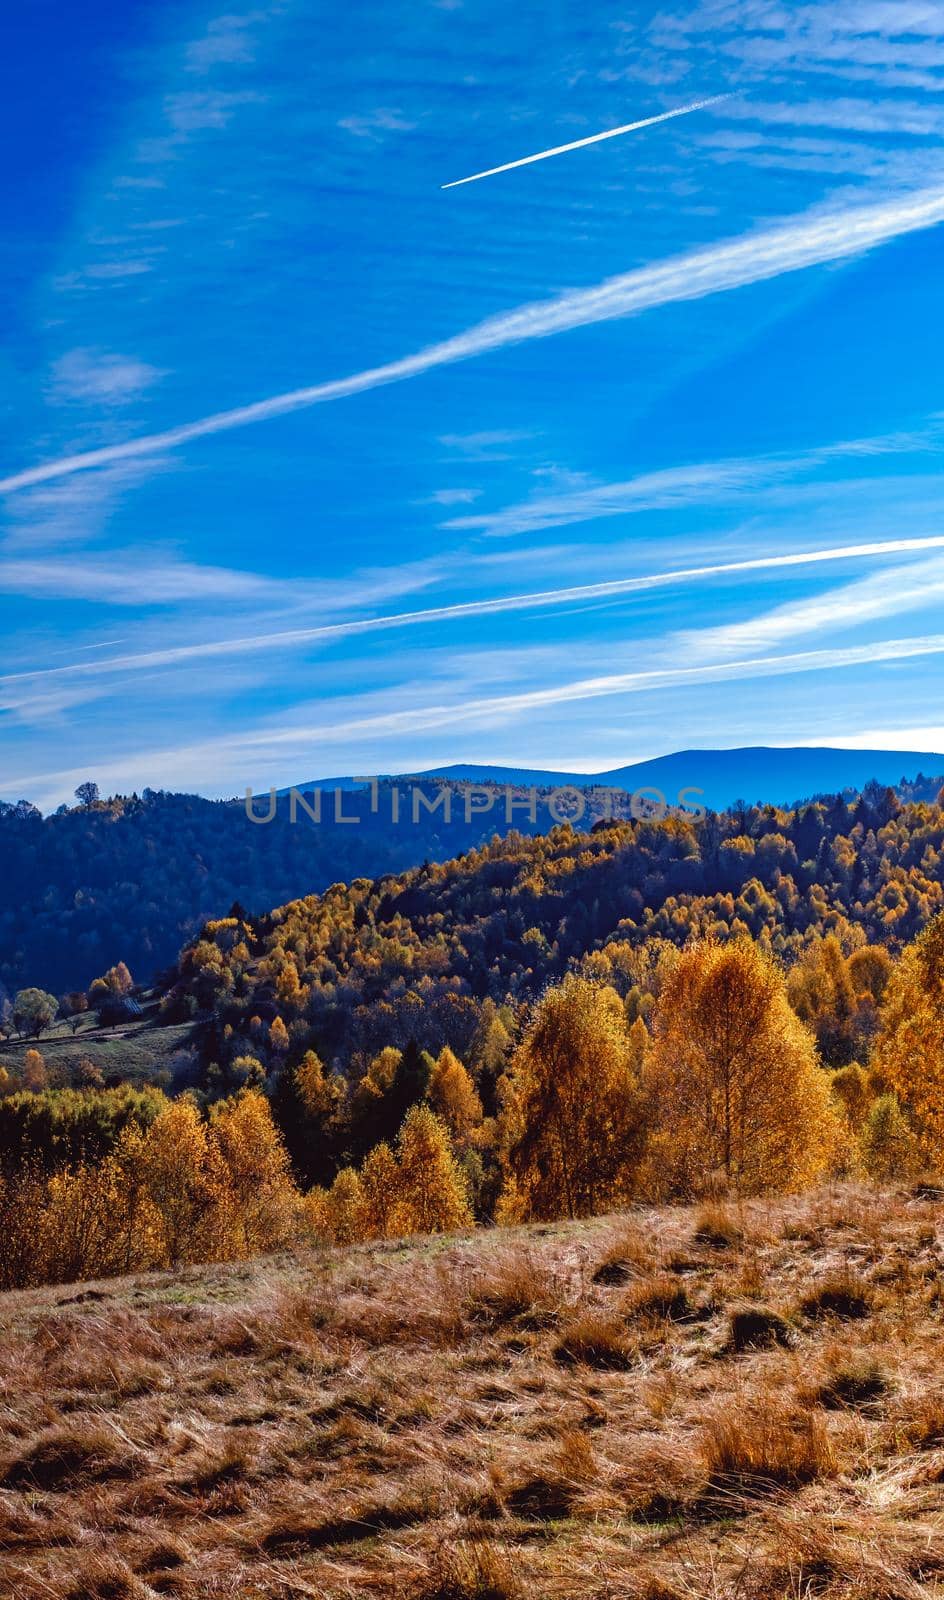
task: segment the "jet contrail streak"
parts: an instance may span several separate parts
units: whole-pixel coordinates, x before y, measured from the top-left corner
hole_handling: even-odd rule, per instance
[[[733,94],[729,93],[711,97],[697,102],[567,143],[442,185],[443,191],[521,167],[619,136],[646,128],[705,108],[731,98]]]
[[[547,300],[528,303],[488,318],[454,336],[395,361],[342,378],[290,391],[153,433],[47,462],[0,477],[0,495],[120,461],[172,449],[194,440],[411,379],[439,367],[538,338],[635,315],[656,307],[696,300],[825,263],[851,259],[888,241],[944,222],[944,182],[935,186],[868,205],[846,206],[833,213],[817,212],[645,266]]]
[[[693,568],[677,569],[558,589],[447,604],[436,607],[296,629],[169,647],[140,653],[0,674],[0,685],[49,677],[63,678],[174,666],[197,659],[237,655],[437,622],[559,606],[573,602],[614,599],[629,594],[728,575],[919,552],[944,547],[944,534],[776,554]]]

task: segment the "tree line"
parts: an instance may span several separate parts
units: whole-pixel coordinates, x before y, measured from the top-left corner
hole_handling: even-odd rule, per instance
[[[16,1091],[0,1097],[0,1221],[6,1245],[0,1287],[93,1277],[191,1261],[239,1259],[305,1236],[332,1245],[495,1223],[587,1216],[642,1201],[685,1199],[722,1188],[748,1194],[799,1189],[839,1173],[898,1183],[944,1167],[944,917],[938,917],[886,968],[844,967],[876,1018],[865,1060],[825,1067],[813,1029],[792,1004],[788,976],[771,950],[743,935],[698,938],[653,952],[649,984],[622,996],[599,976],[570,972],[534,999],[513,1035],[493,1016],[504,1033],[471,1069],[446,1045],[435,1059],[415,1046],[383,1048],[355,1082],[343,1076],[309,1049],[272,1079],[214,1100],[188,1092],[172,1099],[158,1090]]]

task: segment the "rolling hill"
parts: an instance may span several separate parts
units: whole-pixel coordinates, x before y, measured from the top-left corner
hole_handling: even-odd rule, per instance
[[[31,982],[57,993],[86,986],[106,968],[123,959],[145,984],[170,963],[206,919],[223,916],[236,901],[253,916],[336,883],[400,873],[424,863],[447,861],[512,830],[528,835],[545,833],[565,817],[586,830],[609,813],[629,817],[635,791],[659,790],[672,807],[682,790],[702,791],[702,803],[719,811],[738,798],[773,804],[818,793],[859,792],[872,780],[893,785],[903,801],[932,801],[944,782],[944,758],[920,753],[761,748],[683,752],[594,775],[482,766],[454,766],[417,777],[413,796],[402,779],[380,785],[376,810],[370,790],[347,779],[325,779],[322,790],[349,785],[342,798],[323,792],[317,824],[300,808],[296,818],[284,793],[266,823],[269,796],[256,796],[257,822],[248,820],[244,803],[147,790],[46,817],[27,804],[0,808],[0,998]],[[582,815],[559,809],[553,791],[573,782],[587,793]],[[470,809],[471,795],[462,786],[495,783],[487,809]],[[522,801],[532,785],[539,791],[533,819]],[[441,804],[443,783],[452,788],[450,815]],[[518,791],[518,802],[510,807],[504,787]],[[392,808],[396,789],[402,790],[398,816]],[[625,791],[617,802],[606,791]]]

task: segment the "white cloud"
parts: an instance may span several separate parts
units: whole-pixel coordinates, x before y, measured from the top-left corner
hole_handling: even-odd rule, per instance
[[[530,303],[480,323],[458,335],[402,359],[345,378],[288,392],[116,445],[77,454],[11,474],[0,480],[0,491],[5,493],[109,463],[176,447],[195,439],[273,418],[419,376],[427,371],[526,341],[614,319],[629,317],[666,304],[698,299],[824,263],[847,260],[901,235],[935,226],[944,219],[944,187],[939,185],[867,206],[846,206],[836,212],[821,211],[610,278],[592,287],[566,293],[555,299]]]
[[[511,459],[513,453],[506,447],[534,438],[530,431],[514,430],[491,430],[467,434],[450,434],[440,437],[440,443],[464,459],[476,462],[499,462]]]
[[[500,510],[453,517],[443,525],[451,529],[483,531],[491,536],[502,537],[647,510],[670,509],[728,501],[734,497],[755,492],[837,461],[875,458],[889,455],[939,451],[944,440],[944,423],[935,416],[923,428],[858,440],[842,441],[792,456],[770,455],[694,464],[658,470],[623,481],[537,497]]]
[[[136,487],[147,477],[165,468],[167,462],[159,456],[143,460],[132,460],[112,464],[98,472],[37,485],[8,502],[3,552],[28,548],[33,550],[78,545],[99,537],[104,531],[114,507],[127,492]]]
[[[886,541],[766,556],[542,591],[441,605],[420,610],[254,634],[237,638],[210,640],[50,668],[26,669],[0,677],[0,683],[43,677],[150,671],[194,661],[330,642],[371,632],[435,624],[447,621],[612,599],[694,581],[705,581],[721,576],[812,566],[830,562],[877,558],[944,547],[944,534],[919,539]],[[121,600],[124,582],[129,582],[134,603],[146,603],[146,596],[164,592],[169,599],[195,598],[204,594],[222,598],[242,598],[254,583],[263,596],[274,586],[281,594],[282,584],[250,575],[181,565],[152,572],[143,567],[138,580],[113,570],[108,593],[97,597]],[[420,565],[415,569],[396,569],[389,574],[364,575],[348,586],[323,584],[316,588],[325,603],[362,605],[399,585],[401,592],[435,580],[435,568]],[[71,569],[56,565],[55,583],[69,584]],[[32,564],[20,563],[28,571],[15,577],[20,584],[32,576]],[[44,582],[45,564],[36,564],[35,582]],[[94,576],[87,581],[90,591],[97,585]],[[0,589],[5,568],[0,563]]]
[[[96,349],[77,348],[66,352],[53,364],[48,393],[52,400],[65,403],[85,403],[115,407],[127,404],[155,385],[164,375],[160,370],[136,359]]]
[[[795,128],[809,126],[833,128],[855,133],[893,133],[926,138],[938,138],[944,126],[944,108],[932,103],[888,97],[880,100],[843,96],[820,100],[768,101],[751,96],[729,101],[724,114],[726,119],[771,124],[785,124]]]
[[[249,63],[254,59],[255,45],[251,30],[257,23],[265,20],[266,13],[261,10],[239,15],[223,15],[211,20],[203,37],[195,40],[186,48],[186,65],[188,71],[200,74],[209,73],[219,66],[241,65]]]
[[[481,490],[469,488],[455,488],[434,491],[424,503],[435,504],[445,507],[458,504],[469,504],[475,501],[481,494]]]
[[[266,96],[253,91],[228,92],[221,90],[179,92],[168,96],[164,103],[165,116],[172,133],[188,136],[194,133],[225,128],[236,110],[250,104],[263,104]]]
[[[751,619],[711,628],[681,632],[672,643],[673,651],[681,646],[689,657],[713,662],[726,656],[771,649],[793,639],[820,633],[835,636],[850,628],[919,610],[944,600],[944,560],[940,558],[889,569],[794,604],[786,604]]]
[[[379,107],[367,112],[348,116],[340,120],[338,126],[356,137],[380,142],[386,134],[393,132],[409,132],[415,129],[416,123],[408,119],[397,109]]]
[[[0,560],[0,592],[46,598],[82,600],[120,605],[147,606],[201,600],[227,601],[285,597],[285,586],[279,581],[248,573],[167,559],[156,562],[141,551],[133,550],[113,550],[106,558],[85,556],[69,559]]]

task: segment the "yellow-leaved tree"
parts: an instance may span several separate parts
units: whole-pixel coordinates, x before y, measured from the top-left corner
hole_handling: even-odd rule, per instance
[[[48,1181],[45,1210],[38,1224],[46,1230],[44,1277],[53,1282],[104,1277],[121,1270],[118,1259],[115,1222],[120,1203],[117,1167],[113,1157],[108,1157],[96,1164],[84,1164],[55,1173]]]
[[[630,1038],[622,1003],[613,988],[571,975],[559,987],[549,990],[537,1005],[528,1030],[513,1059],[510,1074],[504,1086],[502,1158],[504,1181],[498,1210],[504,1221],[520,1218],[548,1219],[592,1215],[620,1202],[631,1192],[633,1176],[645,1142],[645,1121],[639,1078],[633,1066],[642,1053],[639,1037]]]
[[[654,1015],[654,1044],[647,1073],[659,1135],[662,1164],[669,1186],[693,1194],[718,1178],[746,1193],[796,1189],[812,1182],[848,1153],[849,1135],[831,1097],[828,1074],[819,1066],[814,1039],[790,1007],[783,975],[770,955],[747,939],[723,943],[708,938],[686,948],[667,980]]]
[[[465,1184],[451,1147],[446,1128],[427,1105],[415,1105],[408,1113],[400,1133],[398,1144],[395,1201],[391,1222],[392,1230],[398,1234],[444,1232],[471,1225],[472,1217]]]
[[[344,1081],[335,1073],[328,1073],[316,1052],[309,1049],[295,1069],[295,1084],[304,1109],[308,1116],[320,1123],[326,1123],[337,1116],[343,1104],[344,1092]]]
[[[288,1031],[281,1016],[277,1015],[272,1019],[269,1029],[269,1044],[273,1052],[277,1054],[283,1054],[288,1050],[290,1041]]]
[[[357,1171],[350,1167],[345,1167],[338,1172],[330,1189],[325,1195],[323,1205],[326,1236],[339,1244],[355,1243],[362,1238],[361,1224],[363,1201],[360,1180]]]
[[[874,1067],[912,1115],[924,1154],[939,1171],[944,1165],[944,914],[939,914],[903,952],[884,993],[880,1027],[873,1058]]]
[[[481,1125],[483,1118],[482,1104],[468,1071],[447,1045],[437,1059],[429,1082],[428,1097],[431,1107],[446,1125],[457,1149],[468,1148],[475,1131]]]
[[[171,1102],[152,1124],[145,1138],[142,1160],[149,1196],[160,1216],[161,1264],[217,1259],[222,1252],[222,1243],[227,1229],[230,1197],[225,1187],[225,1168],[221,1160],[212,1163],[206,1127],[193,1100],[186,1096]]]
[[[147,1136],[133,1119],[127,1123],[117,1141],[113,1155],[117,1176],[117,1203],[114,1222],[120,1272],[126,1273],[151,1267],[160,1263],[162,1256],[162,1224],[160,1214],[149,1191],[145,1156]]]
[[[299,1216],[299,1197],[291,1176],[289,1157],[274,1125],[266,1096],[257,1090],[245,1090],[234,1097],[217,1103],[213,1108],[208,1131],[208,1152],[212,1171],[214,1146],[222,1160],[228,1197],[227,1218],[229,1233],[226,1254],[246,1257],[283,1246],[295,1233]]]
[[[924,1164],[924,1153],[894,1094],[887,1094],[877,1098],[871,1108],[860,1135],[860,1146],[863,1164],[870,1177],[879,1182],[901,1182],[913,1178],[921,1171]]]
[[[22,1069],[22,1085],[24,1089],[37,1093],[48,1087],[49,1077],[46,1063],[40,1051],[34,1048],[30,1048],[25,1051]]]
[[[364,1160],[360,1172],[361,1197],[358,1224],[360,1238],[383,1238],[392,1235],[397,1198],[398,1165],[391,1148],[384,1140],[373,1147]]]

